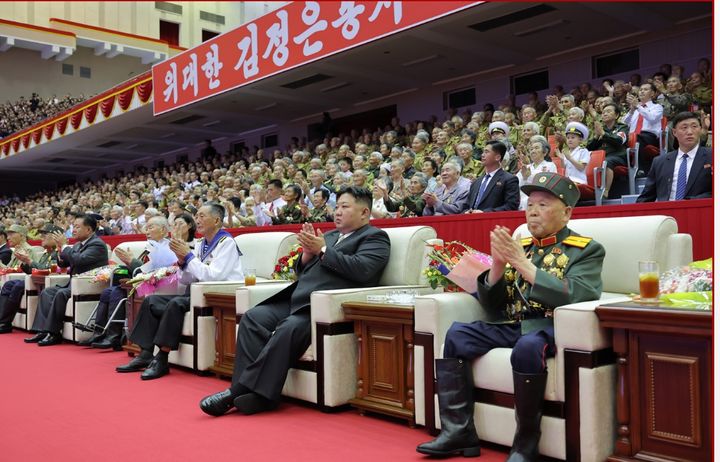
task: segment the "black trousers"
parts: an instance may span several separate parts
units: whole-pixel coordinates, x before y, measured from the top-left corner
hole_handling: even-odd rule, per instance
[[[291,314],[289,301],[282,301],[275,303],[255,306],[244,314],[239,325],[232,383],[241,385],[275,402],[279,399],[289,369],[299,359],[309,346],[311,341],[311,328],[309,307]]]
[[[178,350],[185,316],[190,308],[190,295],[185,296],[169,295],[150,295],[144,299],[130,335],[130,340],[144,350],[153,351],[154,345],[168,347],[174,350]]]
[[[107,323],[110,316],[120,302],[127,297],[127,291],[119,286],[115,286],[104,289],[101,294],[96,315],[95,324],[100,327],[104,327]],[[123,301],[114,319],[119,320],[124,319],[126,314],[126,306]],[[117,333],[121,333],[122,327],[121,323],[112,323],[109,327],[108,332]]]
[[[71,289],[68,287],[61,287],[56,286],[46,288],[42,291],[39,298],[37,312],[31,330],[35,332],[47,332],[55,334],[60,334],[62,330],[65,312],[67,303],[71,295]]]
[[[652,161],[655,157],[643,155],[643,151],[646,146],[654,146],[659,148],[659,138],[654,133],[645,131],[641,131],[637,136],[637,140],[639,144],[639,151],[638,161],[639,169],[642,170],[647,174],[649,171]]]
[[[0,324],[11,324],[13,321],[16,314],[20,307],[20,303],[24,292],[25,286],[24,280],[10,280],[5,283],[0,291]]]

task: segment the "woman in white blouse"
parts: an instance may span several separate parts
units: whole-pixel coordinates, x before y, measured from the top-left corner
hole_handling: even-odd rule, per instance
[[[520,169],[517,174],[520,186],[531,183],[535,174],[541,172],[552,172],[556,173],[557,169],[555,165],[552,161],[547,160],[550,150],[550,146],[547,140],[544,136],[538,135],[530,138],[529,151],[529,162],[525,159],[519,159],[520,165]],[[521,192],[520,205],[520,210],[525,210],[527,206],[528,196]]]

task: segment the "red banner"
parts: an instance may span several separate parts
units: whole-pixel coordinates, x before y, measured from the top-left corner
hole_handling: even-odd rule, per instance
[[[476,5],[483,2],[451,1],[419,2],[385,1],[334,2],[292,2],[274,11],[153,66],[152,79],[154,91],[153,113],[157,115],[311,62],[401,31]]]

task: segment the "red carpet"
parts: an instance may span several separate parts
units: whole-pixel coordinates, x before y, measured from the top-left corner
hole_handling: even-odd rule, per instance
[[[76,461],[173,461],[261,461],[276,460],[299,461],[409,461],[430,460],[414,452],[415,445],[430,439],[423,428],[410,429],[404,423],[370,416],[359,416],[354,410],[327,415],[308,406],[285,403],[275,412],[253,416],[243,416],[236,413],[218,418],[208,417],[199,410],[198,403],[203,396],[227,388],[228,382],[175,369],[166,377],[150,382],[141,381],[138,374],[117,374],[113,368],[128,361],[125,352],[110,352],[88,349],[69,344],[43,348],[23,343],[28,334],[18,331],[0,336],[0,362],[3,372],[0,378],[0,461],[11,462],[49,460],[53,462]],[[504,461],[506,456],[492,449],[484,449],[482,460],[489,462]]]

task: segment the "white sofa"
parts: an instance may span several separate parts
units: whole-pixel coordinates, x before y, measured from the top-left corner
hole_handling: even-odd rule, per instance
[[[207,371],[215,362],[215,320],[212,313],[212,307],[208,305],[204,295],[209,292],[234,294],[236,288],[244,286],[244,281],[225,281],[195,283],[191,285],[191,309],[186,315],[182,333],[183,337],[179,349],[170,353],[168,362],[190,368],[196,371]],[[237,235],[234,239],[242,253],[241,260],[243,268],[255,268],[258,286],[272,282],[272,273],[279,258],[288,254],[297,241],[296,234],[288,232],[261,232]]]
[[[346,404],[356,393],[357,340],[353,328],[353,323],[345,318],[341,304],[347,301],[365,301],[368,295],[385,295],[389,289],[416,289],[421,295],[433,292],[420,272],[425,266],[427,242],[436,239],[436,230],[427,226],[410,227],[386,228],[391,244],[390,258],[377,287],[319,291],[311,294],[311,308],[312,340],[309,348],[295,367],[289,371],[283,390],[283,395],[317,404],[321,409],[326,410]],[[237,314],[242,314],[262,301],[283,289],[289,284],[279,284],[238,288],[236,292]]]
[[[557,355],[548,361],[548,380],[545,397],[545,413],[542,422],[541,454],[563,460],[598,462],[606,459],[613,449],[615,428],[614,423],[615,364],[608,330],[600,328],[595,311],[599,300],[556,307],[554,318]],[[645,216],[571,220],[569,227],[578,233],[592,238],[605,246],[606,254],[602,273],[603,287],[602,301],[607,302],[629,300],[628,293],[638,293],[638,260],[658,260],[660,271],[688,263],[692,258],[692,240],[690,235],[677,233],[677,224],[673,218],[664,216]],[[432,430],[439,427],[433,370],[434,358],[441,358],[445,334],[453,321],[468,322],[485,319],[484,309],[475,298],[466,293],[444,293],[416,298],[415,318],[415,361],[424,363],[424,368],[416,368],[415,384],[422,384],[422,390],[416,385],[416,401],[416,422]],[[511,445],[515,429],[512,370],[510,364],[511,349],[497,348],[473,362],[473,372],[476,391],[475,422],[479,437],[483,440],[504,445]],[[529,236],[524,224],[516,230],[516,235]]]

